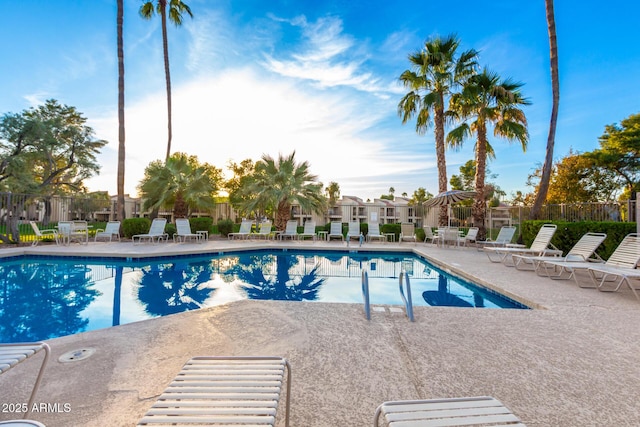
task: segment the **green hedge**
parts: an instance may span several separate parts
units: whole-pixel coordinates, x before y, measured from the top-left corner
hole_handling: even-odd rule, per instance
[[[151,222],[148,218],[130,218],[122,220],[122,231],[125,238],[130,238],[134,235],[141,234],[146,234],[150,230]]]
[[[210,233],[212,232],[213,220],[211,217],[200,217],[196,218],[190,218],[189,220],[191,229],[194,234],[198,231],[207,231]]]
[[[556,225],[557,229],[551,241],[553,245],[562,250],[565,255],[585,233],[590,232],[606,233],[607,237],[597,250],[597,254],[606,261],[627,234],[636,232],[636,223],[583,221],[582,222],[548,221],[537,220],[535,221],[524,221],[521,228],[523,245],[530,246],[542,225],[551,223]]]

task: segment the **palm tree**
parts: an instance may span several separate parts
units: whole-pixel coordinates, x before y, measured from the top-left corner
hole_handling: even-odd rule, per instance
[[[333,181],[329,183],[329,185],[325,188],[325,192],[327,193],[328,198],[330,207],[334,206],[337,200],[340,196],[340,188],[338,183]]]
[[[546,199],[549,187],[553,165],[553,156],[558,112],[559,96],[559,74],[557,42],[554,13],[553,0],[545,0],[546,18],[547,22],[550,47],[550,58],[552,89],[552,110],[544,164],[542,171],[542,175],[534,203],[530,212],[530,219],[536,219],[539,217],[542,207]]]
[[[119,138],[118,155],[117,186],[117,198],[115,218],[121,220],[125,218],[124,186],[125,164],[125,126],[124,103],[124,58],[123,35],[123,28],[124,0],[117,0],[117,44],[118,66],[118,116],[119,130],[118,134]]]
[[[166,162],[154,161],[145,169],[145,174],[138,188],[141,196],[145,201],[143,206],[144,210],[173,207],[174,217],[179,218],[187,218],[192,211],[199,209],[210,210],[215,204],[215,196],[222,181],[220,170],[206,163],[200,164],[195,156],[189,156],[183,153],[174,153]]]
[[[475,155],[476,168],[475,181],[475,188],[476,194],[472,210],[474,225],[479,228],[478,239],[485,240],[486,230],[484,225],[485,211],[485,182],[487,157],[495,157],[494,151],[487,138],[488,126],[492,124],[494,136],[505,138],[511,142],[515,140],[521,142],[523,150],[526,150],[528,140],[527,121],[524,113],[519,107],[523,105],[530,105],[529,101],[522,96],[520,90],[522,83],[515,82],[510,79],[501,80],[498,74],[484,69],[481,73],[470,77],[462,92],[452,97],[452,109],[458,119],[473,119],[471,123],[464,122],[448,134],[447,139],[448,144],[455,148],[460,147],[466,137],[476,134]]]
[[[447,191],[447,177],[445,153],[445,119],[447,115],[445,108],[447,98],[462,85],[467,78],[474,73],[477,66],[477,52],[473,49],[465,51],[456,57],[457,50],[460,44],[459,39],[454,35],[450,35],[443,39],[437,37],[426,42],[423,49],[408,56],[413,69],[404,71],[399,79],[409,91],[401,100],[398,106],[398,113],[401,117],[403,124],[416,115],[416,132],[424,135],[432,120],[434,125],[439,192]],[[441,226],[447,224],[447,211],[445,207],[440,210],[439,221]]]
[[[183,21],[183,17],[185,13],[191,17],[193,17],[190,7],[181,0],[156,0],[154,9],[154,0],[148,0],[144,2],[139,11],[141,16],[146,19],[151,19],[155,12],[159,14],[161,18],[164,60],[167,96],[168,130],[168,136],[167,149],[165,161],[169,159],[171,151],[172,131],[171,85],[168,48],[167,25],[167,6],[169,6],[168,15],[172,23],[177,27],[181,26]]]
[[[249,183],[242,191],[246,194],[253,194],[254,198],[247,198],[242,207],[248,211],[273,209],[275,213],[275,225],[278,230],[284,230],[291,215],[291,207],[293,203],[297,203],[303,211],[307,212],[311,211],[322,214],[326,208],[327,203],[322,191],[322,184],[317,182],[317,177],[309,172],[309,162],[296,163],[295,151],[285,157],[280,154],[277,160],[266,154],[256,163],[253,175]]]

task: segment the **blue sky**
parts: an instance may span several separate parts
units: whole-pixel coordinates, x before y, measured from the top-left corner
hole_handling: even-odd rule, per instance
[[[224,1],[186,0],[195,15],[179,28],[168,28],[173,92],[173,151],[183,151],[226,170],[228,160],[258,159],[264,152],[273,156],[295,150],[298,161],[307,160],[322,182],[338,181],[343,195],[356,195],[365,199],[377,197],[394,187],[397,195],[423,187],[434,194],[438,192],[433,131],[417,136],[413,122],[402,126],[396,107],[404,92],[397,77],[410,66],[406,55],[419,49],[429,37],[457,33],[463,48],[480,50],[480,64],[525,84],[522,91],[533,104],[524,108],[529,124],[530,140],[527,152],[503,140],[491,139],[497,158],[489,164],[498,185],[510,195],[517,190],[531,191],[525,184],[528,175],[543,162],[551,105],[548,37],[543,0],[478,2],[461,0],[454,10],[445,3],[421,1],[410,4],[380,0],[285,1],[231,0]],[[81,110],[99,138],[109,141],[100,156],[101,174],[88,182],[90,189],[116,192],[117,124],[116,0],[66,1],[0,0],[2,47],[0,57],[0,113],[16,113],[52,98]],[[605,127],[640,111],[639,1],[616,0],[603,2],[587,0],[579,2],[556,1],[555,9],[558,38],[561,94],[555,158],[565,156],[571,149],[580,152],[594,150]],[[166,105],[160,20],[143,21],[137,13],[142,1],[125,0],[126,191],[133,195],[148,163],[163,158],[166,150]],[[468,141],[460,151],[447,151],[448,177],[459,172],[460,165],[473,158],[473,141]]]

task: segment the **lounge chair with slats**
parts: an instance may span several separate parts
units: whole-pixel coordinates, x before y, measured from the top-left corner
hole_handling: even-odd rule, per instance
[[[285,231],[279,234],[278,237],[281,240],[288,238],[295,239],[299,238],[298,237],[297,228],[298,224],[297,220],[290,220],[286,222]]]
[[[228,235],[228,239],[230,240],[238,238],[241,239],[246,239],[250,236],[253,223],[253,221],[251,220],[242,220],[239,231],[237,232],[229,233]]]
[[[537,270],[539,275],[544,275],[553,279],[573,279],[578,286],[583,287],[596,287],[601,290],[609,289],[604,280],[611,275],[620,277],[621,281],[615,289],[619,289],[620,285],[625,282],[624,273],[628,272],[633,276],[637,271],[637,266],[640,261],[640,239],[637,233],[631,233],[625,237],[611,255],[605,263],[597,263],[585,261],[567,262],[548,260],[542,262],[540,268]],[[575,274],[579,271],[587,272],[590,276],[591,280],[588,282],[581,282]]]
[[[283,387],[286,381],[286,393],[285,426],[289,426],[291,371],[288,361],[281,357],[226,357],[203,356],[190,359],[149,410],[139,422],[137,426],[166,426],[171,425],[226,426],[275,426],[276,414]]]
[[[408,241],[413,241],[414,243],[418,241],[417,240],[415,232],[415,227],[413,223],[402,223],[401,226],[401,232],[398,239],[399,242]]]
[[[342,223],[340,222],[334,221],[330,223],[330,230],[328,235],[327,236],[327,240],[329,241],[335,238],[339,238],[340,240],[344,240],[344,237],[342,229]]]
[[[106,224],[105,229],[97,229],[94,238],[94,242],[99,241],[97,239],[108,238],[110,243],[114,237],[120,242],[120,225],[121,225],[120,221],[111,221]]]
[[[364,239],[363,238],[360,227],[360,223],[356,221],[352,221],[348,223],[347,241],[354,240],[362,241]]]
[[[495,240],[489,240],[477,242],[478,250],[483,250],[486,248],[491,248],[504,247],[508,244],[510,244],[515,234],[516,228],[515,226],[502,226]]]
[[[264,237],[266,241],[267,240],[269,239],[273,236],[272,231],[272,222],[268,220],[261,223],[258,232],[254,233],[251,233],[250,238],[256,238],[260,239]]]
[[[367,241],[370,242],[373,240],[377,240],[379,241],[386,242],[387,240],[386,236],[381,233],[379,223],[375,222],[368,223]]]
[[[49,238],[53,239],[58,244],[58,231],[54,229],[48,229],[40,230],[38,226],[35,221],[30,221],[30,224],[34,232],[35,236],[31,246],[36,246],[41,240]]]
[[[165,240],[168,238],[168,234],[165,231],[166,222],[166,218],[155,218],[152,222],[148,233],[144,234],[132,235],[132,243],[136,245],[136,241],[140,243],[147,241],[151,243],[160,242],[160,240]]]
[[[569,251],[566,256],[562,257],[555,256],[514,254],[512,257],[515,267],[520,270],[538,270],[544,261],[563,262],[588,261],[602,262],[601,258],[595,253],[597,249],[607,236],[605,233],[593,233],[589,232],[584,234],[574,246]]]
[[[377,408],[374,418],[374,427],[378,427],[381,419],[386,422],[387,427],[408,427],[413,426],[417,427],[472,426],[498,426],[525,427],[524,423],[498,400],[488,396],[474,397],[404,401],[393,401],[385,402]]]
[[[491,262],[501,262],[506,265],[513,265],[513,260],[512,255],[517,254],[521,254],[539,256],[561,256],[563,253],[552,245],[551,240],[557,229],[556,224],[544,224],[539,230],[535,238],[530,247],[520,247],[520,245],[515,245],[498,248],[485,248],[485,252]]]
[[[173,236],[174,242],[177,241],[185,242],[188,240],[195,240],[196,243],[203,243],[202,234],[198,233],[192,233],[191,226],[189,220],[185,218],[178,218],[175,220],[176,228],[176,232]]]
[[[303,240],[307,238],[311,238],[314,242],[315,241],[317,237],[316,232],[316,222],[312,220],[307,220],[304,224],[304,229],[302,233],[298,234],[298,239],[299,239]]]
[[[34,404],[35,397],[39,387],[46,366],[50,355],[50,349],[49,345],[43,342],[33,342],[29,343],[18,343],[0,344],[0,375],[13,368],[20,363],[44,351],[44,356],[42,360],[41,366],[30,396],[24,416],[28,416]],[[20,424],[13,424],[19,426]],[[38,425],[37,423],[32,425]]]

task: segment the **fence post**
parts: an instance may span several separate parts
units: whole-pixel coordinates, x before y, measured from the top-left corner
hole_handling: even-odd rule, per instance
[[[636,231],[639,235],[640,233],[640,191],[636,193]]]

